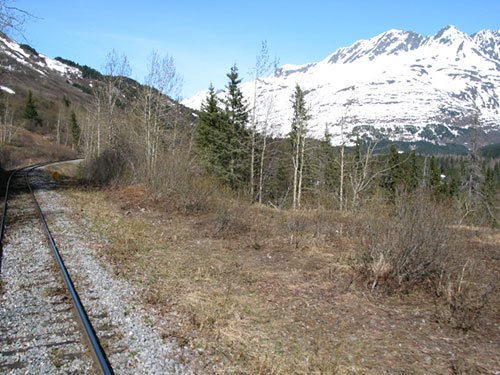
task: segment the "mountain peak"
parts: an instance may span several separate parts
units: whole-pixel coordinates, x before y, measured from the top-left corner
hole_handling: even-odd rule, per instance
[[[438,32],[438,34],[441,33],[451,32],[454,33],[461,33],[461,32],[456,26],[452,25],[448,25],[444,27]]]
[[[432,39],[435,40],[439,41],[439,43],[444,44],[451,44],[458,39],[470,38],[469,37],[469,36],[461,31],[459,29],[452,25],[448,25],[439,31]]]

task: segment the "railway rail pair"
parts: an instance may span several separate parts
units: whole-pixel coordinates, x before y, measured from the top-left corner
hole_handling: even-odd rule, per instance
[[[59,162],[49,162],[29,166],[12,171],[9,175],[5,189],[4,203],[2,217],[0,225],[0,278],[2,270],[3,246],[4,230],[7,214],[8,216],[9,190],[13,191],[11,185],[14,179],[23,178],[43,227],[56,263],[62,279],[66,287],[74,309],[75,317],[81,330],[86,343],[95,363],[95,367],[101,374],[115,374],[97,336],[94,328],[91,323],[68,271],[66,267],[49,228],[46,220],[34,193],[35,190],[30,182],[30,174],[36,169]]]

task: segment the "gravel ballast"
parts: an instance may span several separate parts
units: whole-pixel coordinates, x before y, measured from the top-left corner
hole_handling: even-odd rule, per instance
[[[111,268],[103,264],[96,254],[95,247],[106,245],[106,240],[94,233],[89,228],[83,227],[72,218],[74,213],[64,202],[64,196],[52,189],[53,183],[48,176],[41,177],[41,172],[36,172],[38,187],[44,187],[36,191],[36,195],[61,254],[104,349],[116,374],[198,374],[185,362],[198,362],[186,348],[182,348],[174,341],[169,341],[161,336],[160,329],[162,323],[149,311],[139,303],[140,289],[123,280],[117,279],[112,273]],[[0,304],[0,328],[2,336],[0,355],[0,365],[4,360],[4,338],[10,339],[14,337],[17,324],[26,326],[26,330],[35,334],[40,327],[40,323],[30,322],[12,313],[13,309],[27,310],[32,308],[28,298],[18,302],[20,295],[26,294],[35,295],[41,292],[31,287],[28,292],[22,291],[20,285],[28,285],[21,275],[21,270],[14,266],[16,255],[21,251],[32,254],[29,266],[27,261],[22,267],[33,267],[32,274],[38,275],[44,269],[50,268],[53,261],[46,245],[46,241],[40,225],[32,213],[33,219],[25,222],[24,226],[19,222],[17,227],[8,226],[8,244],[4,251],[4,263],[2,267],[2,278],[4,290]],[[20,361],[24,363],[41,363],[36,371],[26,372],[26,368],[8,370],[13,374],[38,373],[40,374],[70,373],[69,363],[64,369],[60,363],[50,366],[46,364],[52,362],[41,355],[29,358],[20,354],[11,362]],[[90,371],[88,355],[76,371],[83,374]],[[33,251],[33,247],[39,249],[46,248],[43,255]],[[82,341],[71,336],[67,341]],[[78,353],[85,350],[80,347],[74,350]],[[53,314],[47,310],[48,320]],[[36,327],[28,327],[29,323]]]

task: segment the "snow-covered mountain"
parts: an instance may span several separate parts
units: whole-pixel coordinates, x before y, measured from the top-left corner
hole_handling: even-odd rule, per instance
[[[488,143],[500,142],[500,31],[483,30],[473,35],[467,35],[453,26],[448,26],[433,36],[426,37],[410,31],[390,30],[371,39],[358,41],[351,46],[339,49],[322,61],[298,66],[284,65],[273,74],[257,80],[257,90],[262,103],[272,103],[272,111],[262,110],[259,115],[262,120],[270,112],[269,119],[285,134],[289,131],[292,112],[290,99],[297,83],[306,93],[305,99],[310,108],[312,132],[315,137],[322,137],[327,126],[336,144],[342,142],[340,120],[344,119],[344,134],[353,138],[355,134],[373,136],[379,135],[401,141],[414,141],[423,140],[441,144],[446,143],[466,143],[475,114],[479,108],[481,128],[489,135],[486,139]],[[207,94],[206,90],[182,102],[185,105],[198,110]],[[248,82],[241,86],[246,98],[253,98],[254,82]]]

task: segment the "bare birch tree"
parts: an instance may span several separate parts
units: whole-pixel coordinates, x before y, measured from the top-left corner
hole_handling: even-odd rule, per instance
[[[23,26],[29,19],[35,17],[28,12],[13,5],[16,1],[6,0],[0,0],[0,31],[7,35],[9,35],[14,32],[15,33],[22,33]]]
[[[344,179],[345,175],[344,171],[345,167],[345,146],[346,142],[345,135],[345,127],[347,120],[351,107],[357,101],[350,97],[344,105],[344,113],[339,123],[340,129],[341,140],[340,151],[340,157],[339,164],[340,168],[339,185],[339,207],[340,211],[343,211],[345,207],[344,198]],[[354,91],[355,87],[352,87],[352,91]]]
[[[470,142],[470,148],[468,153],[466,166],[467,170],[467,178],[465,182],[465,187],[474,205],[477,205],[480,200],[481,190],[481,186],[484,178],[481,169],[479,146],[481,133],[480,126],[480,121],[479,119],[480,113],[476,106],[476,112],[473,119],[472,126],[472,136]]]
[[[103,95],[103,91],[101,90],[99,85],[96,82],[93,87],[93,118],[94,126],[88,128],[91,132],[87,135],[92,139],[91,143],[95,144],[95,147],[91,147],[95,154],[98,158],[101,154],[103,149],[102,138],[103,129],[102,120]],[[87,156],[94,156],[93,153],[88,153]]]
[[[409,161],[410,155],[400,161],[396,164],[381,166],[376,166],[375,164],[376,160],[374,154],[380,141],[376,140],[375,141],[366,143],[364,152],[358,140],[356,147],[356,150],[353,156],[352,164],[348,175],[351,189],[351,208],[355,210],[359,207],[361,196],[362,193],[367,191],[371,187],[373,182],[380,176],[385,174],[391,170]]]
[[[278,59],[270,60],[268,49],[266,41],[262,41],[260,53],[256,57],[256,62],[254,67],[251,72],[254,80],[253,94],[251,114],[250,139],[250,195],[252,200],[254,199],[255,181],[256,153],[257,152],[256,148],[258,132],[258,125],[259,121],[258,116],[259,108],[263,99],[261,96],[262,92],[261,84],[261,78],[272,71],[276,70],[278,63]],[[269,116],[268,111],[264,113],[263,125],[267,127]],[[262,185],[259,181],[259,202],[262,198],[261,189]],[[262,180],[260,176],[259,180]]]
[[[156,175],[163,136],[167,126],[165,122],[167,108],[172,101],[168,96],[178,95],[182,82],[176,71],[173,58],[167,55],[162,58],[154,51],[151,54],[149,64],[149,70],[139,96],[137,113],[140,125],[140,132],[145,152],[146,170],[146,174],[149,181],[153,183],[153,177]]]
[[[292,157],[294,173],[293,174],[293,198],[292,205],[293,209],[301,208],[302,187],[306,142],[308,130],[308,124],[307,124],[309,117],[304,98],[304,93],[297,83],[292,99],[293,115],[290,136],[292,143]]]
[[[116,108],[119,102],[125,100],[123,91],[125,78],[130,74],[130,67],[127,59],[125,55],[119,56],[114,49],[105,57],[104,72],[102,81],[96,81],[92,82],[92,90],[93,96],[92,109],[89,109],[92,113],[91,119],[92,123],[85,126],[85,130],[83,135],[86,139],[85,143],[88,148],[86,157],[100,157],[105,150],[109,149],[115,151],[116,147],[118,128],[118,120],[116,114]]]
[[[120,99],[123,100],[124,95],[122,91],[124,83],[124,78],[130,75],[131,68],[125,55],[119,56],[114,49],[106,56],[106,60],[104,70],[104,81],[100,88],[102,92],[102,98],[104,99],[105,119],[107,127],[108,143],[108,147],[114,152],[116,148],[117,132],[117,122],[114,114],[117,104]]]
[[[262,143],[260,146],[259,174],[258,191],[258,202],[261,203],[263,202],[263,189],[264,185],[265,165],[266,160],[268,157],[268,148],[269,138],[272,137],[276,129],[277,125],[271,122],[271,115],[274,109],[274,99],[269,97],[266,103],[265,112],[265,116],[263,117],[260,130],[261,134]]]
[[[9,94],[7,94],[4,103],[4,110],[2,118],[1,139],[2,143],[6,143],[11,142],[15,134],[13,123],[14,117],[14,112],[11,107],[9,101]]]

